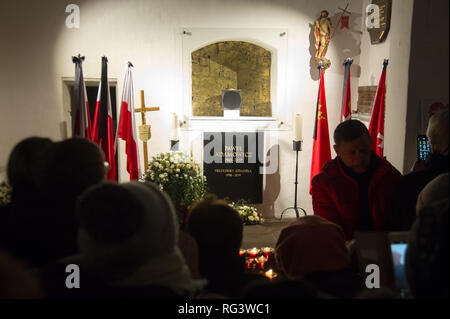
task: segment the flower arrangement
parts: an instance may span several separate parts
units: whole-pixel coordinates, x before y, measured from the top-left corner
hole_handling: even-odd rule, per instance
[[[166,192],[173,202],[177,212],[180,223],[182,220],[182,211],[183,207],[188,207],[194,202],[204,197],[207,193],[206,177],[201,174],[199,165],[193,161],[193,158],[186,155],[181,152],[169,152],[158,154],[152,157],[147,170],[143,177],[143,181],[149,181],[159,185],[162,190]]]
[[[264,222],[264,220],[260,214],[258,213],[257,208],[253,206],[242,201],[238,201],[237,203],[231,202],[229,205],[235,209],[239,214],[244,225],[253,225],[260,224]]]
[[[11,193],[12,189],[7,183],[3,182],[1,182],[0,185],[0,206],[3,206],[11,202]]]

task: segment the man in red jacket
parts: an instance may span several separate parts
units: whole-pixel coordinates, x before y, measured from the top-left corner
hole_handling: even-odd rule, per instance
[[[394,188],[402,179],[401,173],[392,166],[386,159],[382,159],[371,151],[371,140],[368,130],[362,122],[355,120],[348,120],[338,125],[334,133],[334,147],[337,157],[324,165],[320,173],[313,178],[311,191],[313,202],[314,214],[318,215],[341,226],[344,230],[347,240],[353,239],[355,231],[386,231],[387,210]]]

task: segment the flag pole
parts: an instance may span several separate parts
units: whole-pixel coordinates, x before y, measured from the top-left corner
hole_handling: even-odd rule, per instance
[[[318,113],[319,101],[320,95],[321,81],[322,77],[321,77],[323,69],[323,61],[320,61],[318,65],[319,75],[319,87],[317,101],[316,106],[315,123],[313,135],[313,137],[314,141],[317,137],[317,127]]]

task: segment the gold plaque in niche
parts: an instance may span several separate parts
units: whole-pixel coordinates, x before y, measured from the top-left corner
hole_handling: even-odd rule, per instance
[[[241,116],[271,116],[271,94],[270,90],[271,76],[271,52],[261,47],[251,43],[242,41],[225,41],[212,44],[202,48],[192,53],[192,110],[194,116],[223,116],[221,101],[222,95],[222,90],[233,89],[239,89],[242,93],[242,101]]]

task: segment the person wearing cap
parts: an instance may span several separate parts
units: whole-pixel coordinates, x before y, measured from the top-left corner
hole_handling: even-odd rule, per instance
[[[300,280],[319,291],[332,297],[345,298],[351,298],[364,287],[362,278],[351,268],[351,255],[346,246],[345,234],[340,226],[316,215],[311,215],[297,219],[281,230],[275,249],[275,257],[279,272],[284,277],[290,280]]]
[[[79,197],[76,210],[79,221],[78,240],[79,254],[60,260],[58,266],[72,264],[79,265],[81,274],[81,289],[65,290],[64,282],[52,276],[56,271],[48,268],[43,273],[46,290],[51,298],[186,298],[194,296],[201,288],[201,283],[194,281],[178,246],[178,231],[175,210],[168,196],[155,185],[150,183],[131,182],[120,185],[108,182],[90,188]]]

